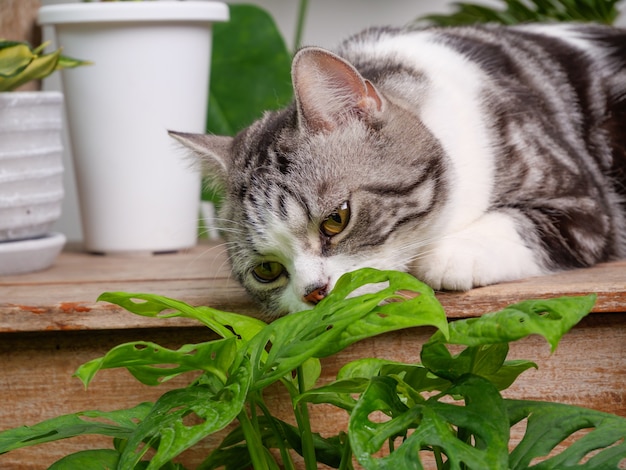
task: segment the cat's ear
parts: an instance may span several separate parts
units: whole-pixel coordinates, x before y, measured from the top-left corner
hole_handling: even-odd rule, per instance
[[[188,148],[198,157],[204,171],[222,182],[226,181],[228,170],[228,163],[230,159],[231,149],[233,141],[232,137],[203,134],[186,133],[171,131],[167,133]]]
[[[336,55],[324,49],[312,47],[302,49],[295,55],[292,65],[292,77],[300,121],[304,125],[313,132],[330,132],[351,117],[356,116],[366,119],[370,118],[382,110],[384,102],[381,96],[372,84],[359,73],[353,65]]]

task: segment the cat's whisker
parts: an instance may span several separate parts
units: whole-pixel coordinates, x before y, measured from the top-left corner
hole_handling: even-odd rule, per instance
[[[213,254],[213,261],[226,253],[227,249],[225,242],[219,244],[211,245],[207,245],[206,248],[199,253],[189,261],[188,265],[190,266],[202,260],[203,261],[211,254]]]
[[[224,228],[222,227],[217,229],[218,233],[224,234],[225,233],[229,234],[240,235],[245,234],[245,230],[236,229],[230,228]]]
[[[209,220],[213,222],[219,223],[222,225],[232,225],[244,227],[246,226],[246,224],[240,221],[236,221],[234,220],[215,216],[217,217],[211,217]]]

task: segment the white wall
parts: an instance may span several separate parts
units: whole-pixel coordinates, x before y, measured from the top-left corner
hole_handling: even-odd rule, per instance
[[[373,25],[403,25],[417,17],[424,14],[446,12],[452,0],[310,0],[303,38],[303,44],[331,47],[347,36]],[[54,230],[62,232],[72,241],[82,241],[77,195],[70,152],[66,142],[65,169],[64,181],[66,192],[61,219],[56,223]],[[267,9],[275,19],[286,40],[289,47],[293,46],[298,1],[294,0],[256,0],[255,3]],[[54,74],[44,86],[49,89],[60,89],[58,74]],[[42,4],[49,4],[67,2],[72,0],[43,0]],[[230,0],[226,3],[251,3],[250,0]],[[51,32],[47,32],[48,38]]]
[[[303,40],[303,45],[315,45],[325,47],[332,47],[348,36],[370,26],[385,25],[401,26],[411,21],[419,16],[431,13],[441,13],[449,11],[451,1],[439,0],[310,0],[308,8]],[[275,19],[289,46],[293,47],[298,1],[294,0],[257,0],[253,2],[268,10]],[[227,3],[251,3],[245,0],[226,0]]]

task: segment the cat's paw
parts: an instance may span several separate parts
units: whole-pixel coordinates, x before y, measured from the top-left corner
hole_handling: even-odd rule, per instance
[[[497,214],[492,214],[483,218],[466,229],[454,235],[450,235],[434,244],[416,261],[411,270],[417,277],[435,289],[458,290],[468,290],[472,288],[501,282],[510,281],[545,273],[537,260],[537,256],[524,242],[518,234],[512,222],[505,217]]]
[[[456,243],[450,242],[439,243],[428,255],[424,256],[414,268],[414,274],[421,280],[436,290],[448,290],[463,291],[487,284],[484,269],[484,250],[474,243]]]

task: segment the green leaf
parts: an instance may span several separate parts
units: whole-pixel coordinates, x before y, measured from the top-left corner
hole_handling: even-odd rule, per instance
[[[322,437],[319,433],[312,433],[312,438],[315,450],[315,454],[317,462],[335,468],[339,466],[341,460],[343,444],[339,436]],[[301,430],[296,427],[277,419],[273,419],[280,428],[281,433],[292,448],[302,456],[302,443]]]
[[[453,381],[466,374],[474,374],[487,379],[500,390],[508,388],[520,374],[529,369],[537,367],[535,363],[528,361],[505,361],[509,348],[507,343],[500,343],[469,347],[453,357],[443,343],[435,342],[429,342],[423,346],[421,355],[423,364],[428,370],[438,377]]]
[[[304,381],[304,389],[308,390],[314,387],[321,374],[321,363],[319,359],[311,357],[304,361],[300,367],[302,368]],[[283,383],[288,382],[290,386],[287,390],[293,390],[298,394],[298,382],[297,371],[300,369],[296,369],[296,373],[288,374],[282,378]]]
[[[532,334],[542,335],[549,343],[553,352],[562,336],[590,312],[596,300],[596,294],[586,296],[574,297],[563,297],[554,299],[530,300],[512,305],[498,312],[485,314],[480,317],[450,322],[450,339],[446,340],[440,333],[435,333],[429,342],[447,342],[451,344],[462,344],[470,346],[476,346],[515,341]]]
[[[198,466],[197,470],[212,470],[220,468],[227,470],[239,470],[250,469],[252,464],[248,450],[245,444],[224,448],[219,447],[213,450],[205,460]]]
[[[563,404],[517,400],[505,400],[505,404],[510,421],[511,426],[527,418],[527,426],[523,438],[510,454],[510,470],[520,470],[528,468],[533,459],[549,455],[555,447],[580,430],[588,430],[587,434],[568,445],[566,449],[532,467],[538,470],[597,469],[597,470],[622,468],[626,460],[626,418],[597,411]],[[584,465],[581,460],[586,457],[590,458]]]
[[[369,379],[363,378],[354,378],[335,381],[327,385],[315,388],[297,396],[294,402],[294,406],[301,402],[306,402],[318,404],[324,403],[333,405],[351,412],[357,401],[350,395],[363,392],[369,384]]]
[[[502,391],[510,387],[518,377],[520,375],[527,370],[533,368],[538,369],[537,364],[531,361],[521,360],[517,360],[515,361],[507,361],[495,372],[490,374],[484,373],[480,373],[476,374],[488,379],[498,390]]]
[[[33,80],[44,78],[49,75],[55,70],[60,54],[60,50],[55,51],[57,52],[45,55],[33,57],[32,59],[25,68],[21,69],[15,74],[9,77],[4,78],[0,77],[0,91],[5,91],[14,89]]]
[[[57,63],[56,70],[76,68],[80,66],[90,65],[94,64],[90,61],[81,60],[66,56],[60,55]]]
[[[89,411],[65,415],[47,420],[32,426],[24,426],[8,430],[0,433],[0,454],[20,448],[73,437],[81,435],[98,434],[119,438],[126,438],[134,432],[137,427],[137,422],[143,419],[152,407],[152,403],[144,403],[132,408],[108,412],[94,411]]]
[[[33,50],[28,43],[0,40],[0,91],[10,91],[30,81],[45,78],[56,70],[63,68],[76,67],[90,64],[90,62],[74,59],[69,57],[61,56],[61,48],[49,54],[41,54],[48,43],[45,43]]]
[[[213,470],[224,466],[228,469],[249,469],[251,463],[243,431],[239,425],[227,435],[216,449],[212,451],[205,461],[196,470]],[[280,440],[288,443],[289,447],[302,455],[302,443],[300,430],[295,426],[274,417],[269,418],[261,415],[258,419],[258,428],[264,445],[268,448],[277,448]],[[317,461],[333,468],[337,468],[341,460],[343,444],[340,436],[323,437],[318,433],[312,433]]]
[[[449,469],[460,469],[462,463],[471,468],[507,468],[509,429],[503,400],[496,389],[485,379],[468,375],[447,391],[445,395],[465,397],[465,407],[438,401],[439,397],[433,397],[424,404],[406,407],[398,397],[396,390],[397,382],[390,377],[375,377],[358,402],[350,418],[349,429],[350,440],[354,454],[360,464],[369,469],[383,469],[400,468],[409,470],[424,468],[419,456],[421,449],[437,447],[448,459]],[[400,446],[387,456],[378,458],[372,455],[380,450],[384,443],[397,436],[406,436]],[[382,422],[373,422],[370,417],[377,410],[389,416],[389,420]],[[407,436],[407,430],[415,428],[413,432]],[[468,443],[474,441],[474,447]]]
[[[34,55],[27,44],[7,41],[0,41],[0,78],[6,78],[13,77],[24,70],[29,65],[33,59]]]
[[[207,127],[208,133],[233,135],[260,117],[264,111],[283,107],[291,101],[293,95],[290,76],[291,56],[277,27],[269,14],[261,8],[251,5],[230,5],[230,21],[213,25],[213,43],[210,86],[211,86]]]
[[[99,449],[95,450],[86,450],[71,454],[59,460],[50,466],[47,470],[67,470],[71,469],[90,470],[109,470],[117,468],[120,454],[116,451],[111,449]]]
[[[365,268],[342,276],[331,293],[312,310],[292,314],[278,319],[259,332],[250,342],[249,348],[254,377],[253,389],[258,390],[281,378],[311,357],[327,357],[362,339],[403,328],[432,325],[447,333],[448,326],[444,311],[430,288],[406,273]],[[376,285],[380,290],[373,293],[347,298],[354,290],[369,284]],[[266,360],[261,360],[261,356],[271,344]],[[409,291],[414,297],[407,299],[400,294]]]
[[[99,370],[124,367],[136,378],[141,382],[148,385],[157,385],[182,373],[193,371],[204,371],[215,375],[224,383],[227,379],[227,372],[235,360],[236,350],[235,337],[203,343],[184,345],[176,351],[162,347],[157,344],[143,341],[126,343],[113,348],[104,356],[81,365],[75,374],[83,383],[86,388]]]
[[[234,313],[226,312],[204,306],[194,307],[184,302],[158,295],[152,294],[117,292],[105,292],[99,296],[98,301],[106,301],[117,305],[135,314],[149,317],[160,318],[183,317],[197,320],[224,338],[236,336],[248,341],[266,326],[264,322],[248,316]]]
[[[304,401],[315,403],[328,403],[351,412],[356,402],[352,395],[362,393],[368,386],[371,378],[377,376],[389,376],[398,382],[398,393],[413,402],[421,402],[425,400],[417,394],[424,391],[442,390],[450,386],[450,381],[435,376],[426,368],[418,364],[405,364],[393,361],[374,358],[364,358],[349,363],[342,367],[337,375],[337,380],[324,386],[313,389],[297,397],[295,402]]]
[[[187,388],[171,390],[160,397],[150,411],[130,437],[120,459],[120,468],[133,468],[149,448],[147,444],[156,448],[156,453],[152,458],[148,467],[149,470],[157,469],[205,437],[222,429],[233,421],[243,408],[251,380],[249,361],[243,361],[239,367],[231,374],[225,386],[217,392],[201,380]]]

